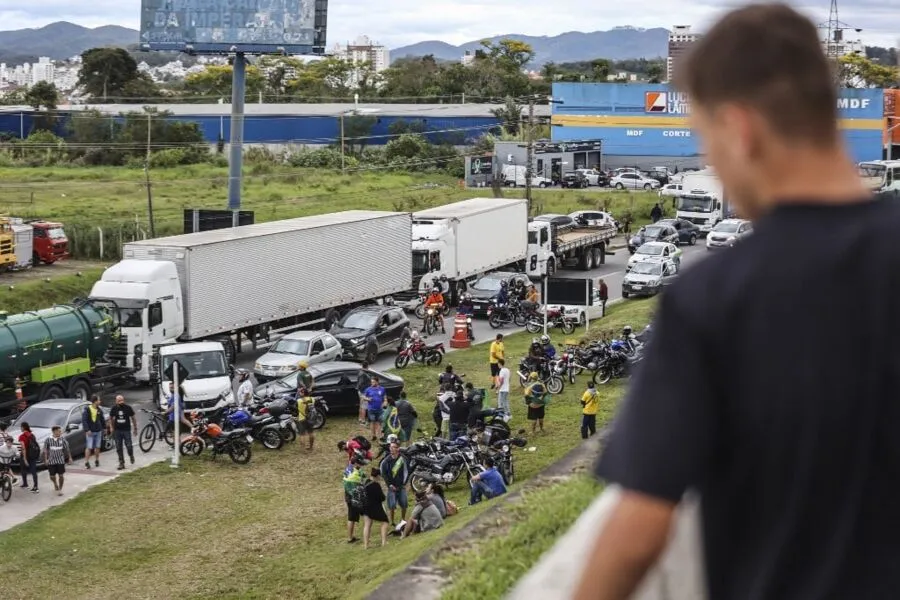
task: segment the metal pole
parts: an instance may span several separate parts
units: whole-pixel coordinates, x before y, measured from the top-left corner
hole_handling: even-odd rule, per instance
[[[344,117],[345,113],[341,111],[340,116],[340,147],[341,169],[343,174],[345,170],[345,159],[344,136]]]
[[[177,360],[172,363],[174,394],[173,420],[174,422],[174,451],[171,464],[172,469],[180,466],[180,432],[182,404],[183,400],[180,396],[180,391],[179,370],[180,366]]]
[[[548,299],[548,281],[549,277],[545,274],[543,277],[543,298],[544,303],[543,326],[543,334],[546,335],[548,334],[548,310],[549,304]]]
[[[534,120],[534,98],[530,97],[528,101],[528,120],[526,133],[527,149],[527,162],[525,175],[526,179],[526,188],[525,192],[529,213],[532,213],[532,167],[534,160],[533,122]]]
[[[242,154],[244,127],[244,107],[246,86],[245,77],[245,70],[246,66],[244,53],[239,52],[235,54],[233,68],[231,120],[230,140],[229,173],[228,206],[229,210],[241,210]]]
[[[589,332],[590,314],[590,309],[593,304],[593,298],[591,294],[591,285],[590,279],[585,278],[586,305],[588,309],[585,312],[585,333]]]
[[[150,238],[155,238],[155,231],[153,207],[152,194],[152,185],[150,177],[151,147],[152,115],[148,113],[147,128],[147,142],[146,153],[145,174],[147,194],[148,210],[148,218],[150,234]]]

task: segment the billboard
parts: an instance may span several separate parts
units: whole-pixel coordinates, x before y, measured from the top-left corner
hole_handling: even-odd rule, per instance
[[[140,46],[142,50],[176,51],[201,54],[241,52],[256,54],[324,54],[327,10],[327,0],[142,0]]]

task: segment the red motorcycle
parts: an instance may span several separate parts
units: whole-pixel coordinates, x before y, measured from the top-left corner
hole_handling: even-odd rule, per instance
[[[409,341],[398,349],[398,354],[395,360],[395,367],[399,369],[405,368],[411,361],[418,362],[426,366],[435,366],[441,364],[445,348],[442,342],[431,344],[427,344],[419,338],[414,340]]]

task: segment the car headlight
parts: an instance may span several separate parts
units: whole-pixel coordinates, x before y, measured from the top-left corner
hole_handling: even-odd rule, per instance
[[[261,370],[261,366],[259,362],[256,362],[254,365],[254,369],[255,371],[259,371]]]
[[[350,344],[355,346],[356,345],[360,344],[363,341],[362,338],[354,338],[350,340]]]
[[[278,371],[288,373],[290,373],[299,368],[298,366],[290,365],[284,365],[280,367],[279,366]]]

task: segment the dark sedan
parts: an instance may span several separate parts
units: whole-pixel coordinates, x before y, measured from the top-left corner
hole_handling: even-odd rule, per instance
[[[83,410],[89,403],[73,399],[50,399],[31,405],[13,421],[7,432],[15,440],[18,447],[18,438],[21,433],[19,425],[24,422],[28,423],[39,444],[43,450],[44,441],[52,435],[51,430],[52,426],[60,426],[63,430],[63,436],[67,439],[73,458],[77,461],[84,456],[86,444],[86,436],[81,427]],[[104,434],[102,450],[108,450],[112,448],[112,440]],[[104,415],[108,418],[109,408],[103,407]],[[38,465],[43,466],[42,462]]]
[[[678,234],[678,244],[683,245],[694,245],[701,234],[699,226],[685,219],[673,218],[671,219],[664,219],[657,222],[656,225],[665,225],[673,227]]]
[[[493,300],[496,299],[501,287],[501,282],[506,281],[510,295],[515,288],[517,280],[522,280],[525,286],[529,285],[530,281],[527,275],[521,273],[507,272],[494,272],[481,277],[468,287],[467,292],[472,295],[473,305],[473,316],[478,317],[487,317],[487,312]]]
[[[357,389],[358,377],[362,371],[368,377],[378,377],[388,396],[397,399],[404,386],[404,380],[397,376],[368,369],[364,370],[359,364],[348,362],[330,362],[308,366],[308,370],[314,380],[313,396],[323,396],[331,411],[356,413],[359,408],[359,395]],[[297,385],[297,371],[277,380],[257,386],[254,391],[256,396],[263,397],[295,392]]]

